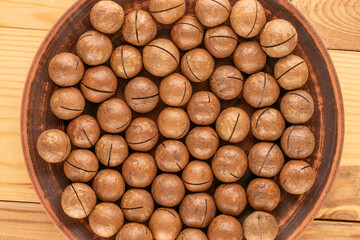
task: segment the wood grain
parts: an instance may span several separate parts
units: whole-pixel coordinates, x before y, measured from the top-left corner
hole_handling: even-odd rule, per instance
[[[331,49],[354,50],[360,50],[360,9],[360,1],[356,0],[315,0],[317,1],[292,0],[291,2],[304,14],[315,28],[318,33],[327,47]]]

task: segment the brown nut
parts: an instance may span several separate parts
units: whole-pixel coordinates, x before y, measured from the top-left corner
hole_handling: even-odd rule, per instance
[[[81,58],[83,62],[91,66],[103,64],[108,61],[111,55],[113,50],[113,46],[111,40],[105,35],[96,31],[88,31],[81,35],[77,43],[76,48],[77,55]]]
[[[209,240],[239,240],[243,239],[243,231],[240,222],[235,218],[231,216],[225,215],[221,214],[223,215],[219,215],[213,219],[209,226],[207,234]]]
[[[296,30],[293,25],[289,22],[283,19],[277,19],[267,22],[260,35],[260,44],[263,49],[267,55],[273,58],[279,58],[284,57],[290,54],[295,48],[297,44],[298,40],[298,36]]]
[[[160,170],[164,171],[165,172],[178,172],[184,169],[188,163],[189,161],[189,153],[186,147],[182,142],[175,140],[167,140],[159,144],[155,153],[155,159],[156,163]]]
[[[180,108],[167,107],[161,111],[158,117],[158,122],[157,120],[159,130],[162,135],[167,138],[180,139],[182,138],[188,133],[190,125],[190,120],[188,116],[184,110]]]
[[[84,96],[87,100],[91,102],[98,103],[102,102],[107,99],[108,99],[114,95],[117,88],[117,80],[116,76],[111,69],[105,66],[98,66],[96,67],[90,68],[86,70],[83,78],[80,83],[80,88]]]
[[[59,118],[60,119],[66,120],[70,120],[81,115],[85,107],[85,100],[83,96],[79,90],[75,88],[71,87],[67,88],[60,88],[55,91],[51,97],[50,101],[50,105],[51,109],[55,116]]]
[[[206,236],[201,230],[193,228],[186,228],[180,233],[176,240],[208,240]]]
[[[248,134],[250,130],[250,121],[249,117],[245,111],[239,108],[234,107],[230,107],[222,111],[219,116],[216,122],[216,130],[222,140],[232,143],[236,143],[240,142],[245,139]]]
[[[287,128],[281,138],[281,147],[284,153],[289,157],[295,159],[300,159],[308,157],[314,150],[315,146],[315,139],[314,135],[308,127],[301,125],[294,125]]]
[[[96,234],[101,237],[107,238],[112,236],[116,234],[120,230],[124,223],[124,218],[123,214],[121,210],[116,204],[103,202],[97,205],[92,212],[89,217],[89,224],[92,231]]]
[[[68,179],[74,182],[87,182],[91,180],[96,174],[98,170],[99,166],[99,162],[94,153],[88,150],[82,149],[77,149],[72,151],[68,158],[66,160],[64,164],[64,172]]]
[[[225,25],[223,25],[207,30],[207,31],[205,35],[204,42],[206,48],[211,54],[213,56],[216,58],[225,58],[230,56],[235,50],[237,46],[238,38],[235,32],[229,27]]]
[[[141,54],[139,50],[134,47],[130,45],[122,45],[117,48],[113,52],[110,60],[110,64],[112,69],[117,76],[125,79],[129,79],[134,77],[139,74],[142,69],[143,65],[142,55]]]
[[[267,60],[266,54],[262,49],[260,45],[257,41],[246,41],[248,42],[244,42],[240,43],[236,50],[235,50],[233,58],[235,65],[239,70],[247,74],[252,74],[257,72],[264,68],[266,64],[266,60]]]
[[[279,59],[274,68],[274,75],[277,81],[281,87],[287,90],[293,90],[301,87],[307,82],[309,75],[309,71],[306,63],[303,59],[298,56],[294,55],[290,55],[283,58]]]
[[[230,184],[223,184],[218,187],[215,192],[214,197],[215,202],[218,210],[223,213],[226,214],[233,216],[237,216],[244,211],[244,210],[247,205],[247,198],[245,190],[238,184],[234,183]]]
[[[250,105],[256,108],[266,107],[274,104],[277,100],[280,94],[280,89],[275,79],[270,75],[263,72],[259,72],[252,75],[245,81],[243,91],[243,95],[246,102]]]
[[[180,233],[182,225],[181,220],[178,214],[175,210],[168,208],[158,208],[153,214],[150,219],[149,224],[149,228],[151,231],[155,240],[175,240],[179,233]]]
[[[215,66],[215,62],[213,58],[210,54],[209,52],[204,49],[196,48],[186,53],[183,57],[181,61],[181,68],[182,72],[190,81],[195,82],[203,82],[209,79],[213,72]]]
[[[208,190],[211,186],[213,182],[213,174],[210,166],[205,162],[201,161],[193,160],[186,167],[182,173],[182,179],[187,190],[193,192],[202,192]]]
[[[155,76],[164,77],[172,73],[176,70],[179,65],[180,61],[180,53],[175,44],[171,41],[167,39],[160,39],[162,38],[154,40],[144,47],[143,52],[143,60],[144,66],[148,72]]]
[[[240,71],[234,67],[229,65],[227,65],[216,68],[210,80],[211,91],[219,98],[223,100],[230,100],[235,98],[239,96],[243,88],[243,77]]]
[[[97,199],[95,193],[92,188],[87,185],[83,183],[72,183],[64,189],[61,199],[61,206],[65,214],[72,218],[76,218],[79,219],[87,217],[91,213],[94,208],[96,204]]]
[[[49,64],[48,69],[49,75],[52,81],[56,84],[63,87],[67,87],[72,86],[78,83],[81,79],[84,73],[84,66],[82,62],[79,57],[71,53],[64,52],[56,55],[51,60]]]
[[[249,203],[253,209],[263,211],[271,211],[275,209],[278,205],[280,201],[281,197],[280,190],[277,184],[273,181],[269,179],[262,178],[258,178],[251,181],[246,190],[248,198]]]
[[[156,37],[157,33],[157,27],[156,23],[152,17],[150,13],[142,10],[136,10],[131,12],[126,15],[124,23],[122,27],[122,35],[126,41],[133,45],[140,46],[144,46]]]
[[[190,154],[194,157],[201,160],[205,160],[211,158],[215,153],[219,145],[219,139],[216,132],[210,127],[194,127],[187,136],[185,140],[185,143],[188,149]]]
[[[223,23],[229,18],[231,6],[229,1],[227,0],[219,0],[215,1],[209,0],[198,0],[196,3],[195,8],[195,12],[196,16],[201,23],[203,25],[207,27],[214,27],[219,25]]]
[[[144,188],[150,185],[153,181],[156,176],[157,172],[157,168],[154,160],[152,156],[148,154],[144,153],[133,153],[125,161],[122,166],[122,175],[126,183],[131,187],[140,188]]]
[[[151,231],[145,226],[143,224],[135,223],[130,222],[130,223],[125,224],[120,230],[118,234],[116,236],[116,240],[153,240],[153,237]]]
[[[157,105],[159,101],[159,92],[158,88],[154,82],[149,79],[145,77],[136,77],[129,82],[125,88],[124,92],[126,101],[132,110],[142,113],[146,113],[152,111]]]
[[[148,118],[142,117],[140,117],[133,120],[130,125],[127,129],[125,133],[125,138],[130,148],[131,148],[135,151],[148,151],[150,150],[157,144],[159,136],[159,132],[156,123],[152,120]]]
[[[220,101],[218,99],[214,94],[208,91],[201,91],[196,93],[195,93],[191,98],[187,106],[187,112],[192,122],[193,122],[198,125],[209,125],[215,122],[217,118],[220,113],[221,109]]]
[[[184,185],[182,181],[177,175],[173,174],[170,174],[164,173],[162,174],[157,176],[152,183],[151,192],[154,199],[159,205],[167,207],[173,207],[177,205],[181,202],[185,195],[185,189]]]
[[[115,170],[109,169],[103,169],[97,174],[93,181],[92,186],[95,192],[99,199],[105,202],[115,202],[121,198],[124,193],[125,189],[125,184],[123,178],[119,172]]]
[[[312,116],[314,112],[314,103],[313,99],[310,94],[302,90],[292,91],[287,93],[282,99],[280,105],[280,109],[286,121],[287,121],[293,124],[301,124],[307,122]]]
[[[231,26],[238,35],[245,38],[250,38],[254,37],[260,33],[264,26],[266,22],[266,16],[265,11],[262,5],[258,1],[254,0],[238,0],[231,10],[230,19]]]
[[[230,145],[226,145],[218,149],[212,161],[212,168],[213,172],[217,179],[223,182],[234,182],[240,179],[244,174],[247,168],[247,157],[244,151],[238,147]]]
[[[204,30],[202,26],[196,18],[196,17],[190,15],[186,15],[188,16],[185,16],[177,22],[176,22],[172,28],[170,36],[171,36],[171,40],[176,44],[179,49],[186,51],[193,49],[199,46],[203,40]]]
[[[285,127],[285,121],[283,117],[279,111],[273,108],[267,108],[263,109],[260,109],[253,113],[251,120],[251,130],[253,135],[258,139],[262,141],[274,141],[280,138],[284,131]]]
[[[109,167],[115,167],[119,165],[124,162],[128,155],[128,148],[127,144],[125,140],[122,136],[116,135],[103,135],[98,141],[95,146],[95,151],[96,155],[101,163],[106,166]]]
[[[119,133],[124,131],[130,124],[132,117],[132,113],[130,109],[126,103],[122,99],[113,98],[102,103],[99,107],[97,113],[97,119],[101,128],[105,131],[111,133]]]
[[[180,206],[179,212],[183,223],[189,227],[196,228],[203,228],[207,227],[212,220],[216,214],[216,209],[215,202],[209,194],[205,193],[196,193],[194,194],[190,194],[186,195],[182,202]]]
[[[61,130],[55,129],[50,129],[41,133],[37,140],[37,145],[36,143],[37,150],[41,158],[50,163],[58,163],[64,161],[69,155],[71,151],[71,143],[69,138],[67,134]]]
[[[269,177],[267,178],[273,177],[279,173],[284,164],[284,156],[280,148],[277,144],[269,142],[259,142],[252,147],[249,152],[248,157],[248,161],[250,170],[256,175],[262,177]]]
[[[185,12],[186,8],[186,1],[184,0],[150,0],[149,4],[149,8],[150,12],[157,22],[164,24],[171,24],[175,22],[183,16]]]
[[[170,106],[182,106],[186,104],[190,99],[192,95],[192,87],[190,82],[187,78],[182,75],[178,73],[175,73],[170,75],[162,80],[159,88],[160,96],[163,102]]]
[[[96,4],[95,4],[91,10],[90,15],[90,21],[94,28],[97,30],[106,34],[110,34],[114,33],[120,29],[124,21],[124,13],[123,9],[120,5],[113,1],[101,1]]]
[[[121,208],[123,212],[125,217],[128,221],[142,223],[140,222],[145,222],[149,219],[152,214],[154,210],[154,202],[150,193],[145,190],[141,189],[134,189],[136,188],[126,191],[121,200]]]
[[[95,118],[92,117],[88,115],[81,115],[75,119],[70,122],[67,128],[67,134],[69,137],[73,145],[80,148],[89,148],[93,147],[96,143],[100,136],[100,128]]]
[[[268,213],[259,211],[256,211],[249,215],[245,220],[243,224],[244,234],[245,238],[248,240],[274,240],[276,237],[278,233],[278,224],[274,216]]]
[[[280,183],[284,190],[291,194],[302,194],[308,191],[313,185],[315,181],[315,173],[313,169],[307,162],[299,160],[291,160],[285,164],[280,173]]]

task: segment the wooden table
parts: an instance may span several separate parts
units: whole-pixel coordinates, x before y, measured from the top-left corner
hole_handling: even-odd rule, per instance
[[[20,109],[22,93],[27,73],[33,58],[42,40],[52,26],[61,15],[75,0],[0,0],[0,239],[66,239],[50,220],[42,208],[30,182],[24,163],[20,140]],[[341,164],[334,184],[323,207],[314,220],[298,239],[360,239],[360,67],[360,0],[294,0],[292,1],[311,22],[318,32],[328,49],[333,60],[339,77],[344,99],[346,127],[345,132],[345,142]]]

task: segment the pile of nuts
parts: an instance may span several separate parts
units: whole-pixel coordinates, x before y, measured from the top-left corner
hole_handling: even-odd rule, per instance
[[[116,236],[116,240],[150,240],[231,239],[266,240],[275,239],[279,230],[276,218],[270,214],[278,205],[281,199],[280,185],[289,194],[303,194],[313,186],[315,179],[314,171],[306,159],[314,151],[315,141],[313,133],[304,125],[314,114],[314,102],[310,94],[300,89],[306,82],[309,74],[306,62],[298,56],[291,54],[297,45],[298,35],[291,23],[281,19],[266,22],[266,14],[261,4],[255,0],[239,0],[232,8],[228,0],[197,0],[195,8],[196,17],[189,15],[185,16],[186,0],[150,0],[149,12],[139,9],[125,15],[122,7],[113,1],[100,1],[93,6],[90,15],[91,24],[96,29],[82,34],[76,45],[76,55],[68,52],[54,56],[48,66],[50,79],[60,87],[51,95],[50,106],[54,115],[63,120],[70,120],[65,132],[55,129],[45,130],[37,139],[37,149],[40,156],[49,163],[63,163],[64,173],[72,183],[64,189],[61,201],[62,210],[70,217],[79,219],[88,217],[89,224],[94,233],[102,237]],[[252,114],[236,105],[223,109],[222,102],[241,98],[256,111]],[[247,154],[237,145],[251,135],[259,140]],[[169,39],[157,38],[158,24],[173,24]],[[106,34],[121,33],[127,43],[114,49],[111,40]],[[274,69],[274,77],[263,71],[269,57],[278,59]],[[168,106],[160,112],[156,123],[146,115],[158,107],[160,101]],[[96,116],[82,114],[88,102],[99,103]],[[246,187],[237,184],[249,168],[255,178]],[[118,90],[118,80],[127,83],[124,92],[125,100],[113,97]],[[153,76],[162,78],[160,85],[139,74],[144,69]],[[200,82],[208,82],[210,91],[193,91],[193,87]],[[242,224],[237,220],[248,205],[256,211],[246,216]],[[217,59],[232,58],[234,64],[219,66]],[[280,87],[286,90],[286,94],[280,97]],[[141,113],[141,117],[133,118],[134,112]],[[160,136],[166,139],[162,142],[158,142]]]

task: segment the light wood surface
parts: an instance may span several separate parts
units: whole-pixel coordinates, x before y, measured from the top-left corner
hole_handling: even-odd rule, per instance
[[[0,171],[0,239],[64,239],[59,230],[53,225],[41,206],[28,177],[22,155],[19,129],[21,96],[28,69],[40,43],[50,28],[67,8],[75,1],[71,0],[0,0]],[[316,217],[322,220],[315,220],[298,239],[360,239],[360,220],[360,72],[360,52],[356,52],[360,47],[360,0],[293,0],[292,2],[305,14],[319,33],[328,49],[337,49],[329,51],[338,74],[343,94],[345,110],[345,141],[341,164],[334,184],[323,207]]]

